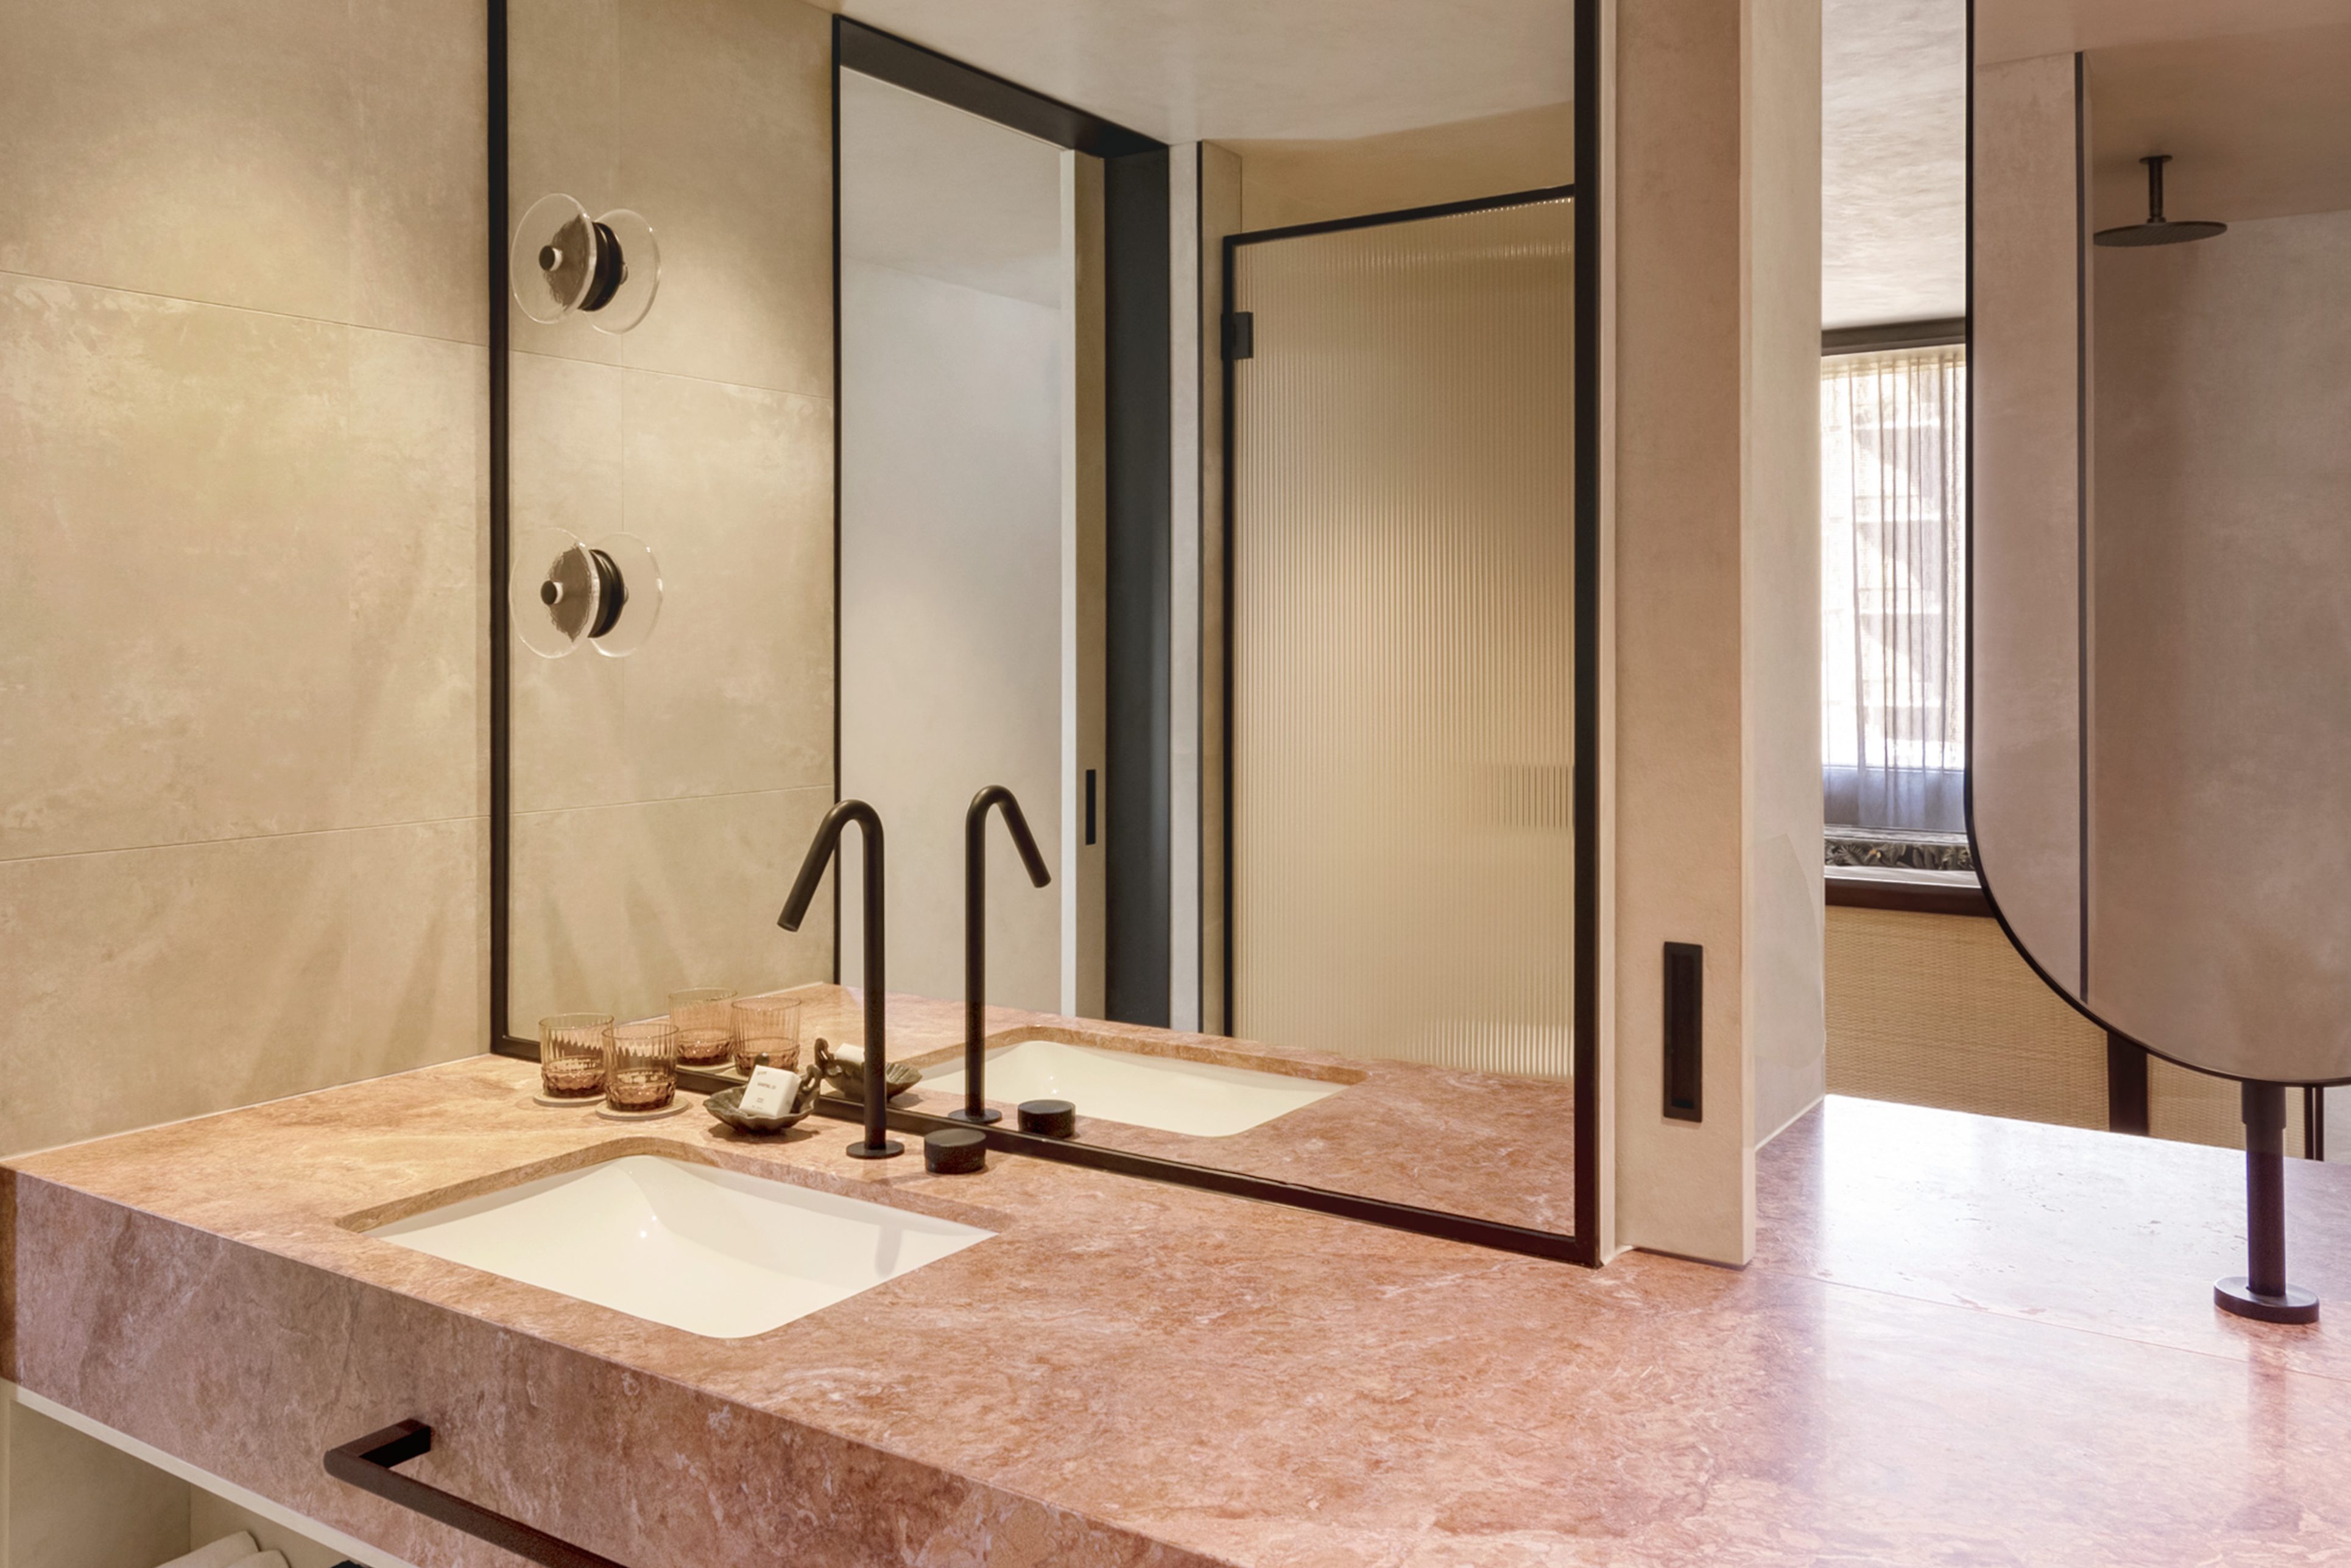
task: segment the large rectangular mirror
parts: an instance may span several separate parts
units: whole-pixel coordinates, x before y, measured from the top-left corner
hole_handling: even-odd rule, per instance
[[[661,1015],[690,987],[798,996],[804,1051],[865,1045],[868,961],[883,957],[893,1126],[934,1129],[979,1098],[1016,1145],[1024,1103],[1070,1102],[1067,1155],[1572,1259],[1591,1235],[1590,914],[1596,881],[1575,832],[1591,681],[1576,607],[1594,524],[1578,512],[1578,320],[1575,15],[1571,0],[1516,0],[1478,30],[1403,4],[1376,29],[1304,0],[1212,21],[899,3],[834,16],[783,0],[697,0],[683,7],[513,5],[508,19],[509,328],[504,535],[509,549],[498,1022],[507,1049],[528,1055],[548,1014]],[[866,801],[885,827],[883,953],[868,952],[862,840],[852,831],[796,934],[776,918],[820,820],[837,800]],[[967,900],[973,821],[988,867],[975,926]],[[1018,817],[1050,881],[1034,885],[1009,827]],[[973,1040],[965,1002],[981,957],[987,1006]],[[1182,81],[1141,63],[1184,56]]]

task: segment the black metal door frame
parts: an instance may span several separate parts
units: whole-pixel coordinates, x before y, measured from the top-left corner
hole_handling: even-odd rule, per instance
[[[1491,196],[1229,235],[1222,239],[1220,298],[1228,322],[1236,319],[1236,253],[1243,246],[1570,199],[1578,264],[1574,276],[1574,540],[1573,802],[1573,1063],[1575,1113],[1574,1260],[1595,1267],[1599,1192],[1598,1022],[1598,835],[1599,496],[1599,270],[1581,261],[1599,254],[1598,203],[1575,197],[1598,189],[1597,20],[1594,0],[1577,0],[1575,183]],[[1235,340],[1230,328],[1220,328],[1222,391],[1222,703],[1223,894],[1222,1013],[1228,1031],[1234,1028],[1235,964],[1233,795],[1235,770],[1235,613],[1238,411]]]

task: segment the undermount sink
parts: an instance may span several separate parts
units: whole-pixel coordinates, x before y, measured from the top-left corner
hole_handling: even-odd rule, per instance
[[[729,1170],[650,1155],[634,1155],[526,1183],[371,1228],[367,1235],[670,1326],[721,1340],[757,1336],[990,1238],[995,1233],[968,1225]]]
[[[1081,1115],[1195,1136],[1217,1137],[1245,1131],[1338,1092],[1346,1085],[1294,1075],[1032,1038],[1007,1042],[987,1050],[984,1090],[987,1100],[1008,1103],[1046,1097],[1070,1101]],[[956,1097],[964,1093],[965,1074],[959,1057],[924,1074],[924,1088]]]

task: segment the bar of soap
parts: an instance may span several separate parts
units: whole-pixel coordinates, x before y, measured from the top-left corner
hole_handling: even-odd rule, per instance
[[[768,1065],[762,1065],[754,1069],[741,1099],[740,1109],[744,1114],[757,1116],[776,1116],[786,1113],[797,1093],[799,1081],[797,1072]]]

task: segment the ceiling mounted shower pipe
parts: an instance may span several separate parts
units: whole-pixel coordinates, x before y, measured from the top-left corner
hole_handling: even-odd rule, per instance
[[[2146,222],[2100,230],[2093,237],[2096,246],[2111,247],[2140,247],[2186,243],[2215,237],[2226,232],[2226,223],[2197,220],[2167,220],[2164,211],[2164,165],[2172,160],[2168,154],[2154,154],[2140,159],[2148,171],[2148,217]]]

